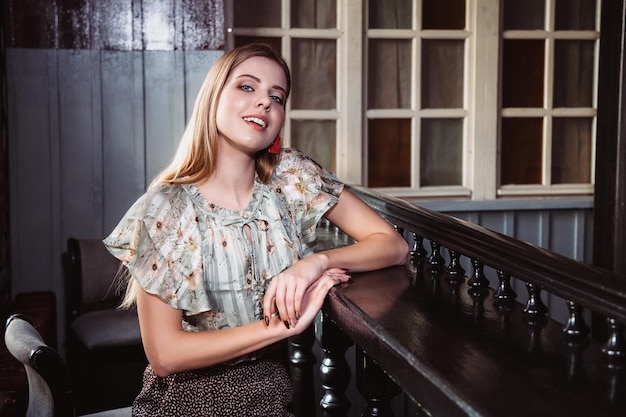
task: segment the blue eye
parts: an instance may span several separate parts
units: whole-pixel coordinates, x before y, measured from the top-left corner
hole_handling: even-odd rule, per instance
[[[252,87],[248,85],[241,85],[239,88],[244,91],[254,91]]]
[[[284,101],[281,97],[273,95],[269,97],[271,98],[271,99],[282,105],[284,102]]]

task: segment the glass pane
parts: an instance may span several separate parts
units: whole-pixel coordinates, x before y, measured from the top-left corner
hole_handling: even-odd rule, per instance
[[[337,26],[336,19],[336,0],[298,0],[300,1],[290,3],[291,11],[291,27],[298,28],[315,28],[319,29],[334,28]]]
[[[368,108],[410,108],[411,94],[411,40],[370,40],[369,45],[368,68]]]
[[[582,183],[591,183],[591,150],[592,120],[587,118],[554,118],[553,122],[552,145],[552,156],[551,175],[553,184]]]
[[[429,186],[462,185],[463,149],[463,119],[422,119],[420,138],[421,143],[420,152],[420,186]]]
[[[503,26],[504,30],[540,30],[545,28],[545,0],[507,0],[502,2],[503,6]]]
[[[269,44],[277,51],[281,51],[281,39],[279,38],[262,37],[254,36],[253,37],[249,36],[235,36],[234,42],[236,47],[238,47],[250,43],[257,41],[261,41],[265,42]]]
[[[422,108],[463,108],[464,52],[464,41],[458,40],[424,40],[422,45],[422,66],[421,99]]]
[[[291,65],[293,82],[292,95],[292,109],[336,109],[336,40],[293,39],[292,44],[292,60]]]
[[[595,30],[596,26],[596,0],[555,0],[555,30]]]
[[[281,27],[281,0],[265,0],[261,1],[255,0],[238,0],[234,2],[234,26],[242,28],[247,27]]]
[[[329,171],[336,172],[336,128],[334,120],[293,120],[291,125],[292,129],[291,134],[291,146],[304,152]]]
[[[542,156],[543,120],[540,118],[503,118],[502,123],[501,152],[501,185],[518,184],[541,184],[542,180]]]
[[[570,41],[556,40],[555,45],[554,98],[554,107],[592,107],[594,59],[594,49],[595,45],[594,41]]]
[[[369,119],[368,124],[368,187],[409,187],[411,183],[411,119]]]
[[[465,0],[422,0],[422,29],[465,29]]]
[[[408,29],[412,28],[412,18],[413,14],[412,7],[412,0],[391,0],[381,1],[371,0],[368,2],[369,12],[369,29],[376,29],[382,28],[389,29]]]
[[[505,39],[503,50],[503,107],[543,107],[544,63],[544,40],[517,40]]]

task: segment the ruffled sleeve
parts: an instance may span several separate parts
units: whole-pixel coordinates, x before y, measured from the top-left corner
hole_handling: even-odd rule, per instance
[[[337,203],[339,197],[345,185],[332,173],[323,168],[308,156],[298,150],[289,148],[282,151],[281,159],[274,172],[272,189],[280,195],[288,208],[289,216],[296,224],[299,229],[301,242],[305,244],[312,243],[316,238],[316,228],[319,221],[326,212]]]
[[[195,209],[188,195],[181,186],[170,186],[164,185],[153,188],[145,194],[131,207],[111,234],[103,240],[108,250],[126,266],[133,277],[146,292],[157,295],[165,302],[175,308],[183,310],[187,316],[211,310],[203,278],[202,249],[201,237]]]

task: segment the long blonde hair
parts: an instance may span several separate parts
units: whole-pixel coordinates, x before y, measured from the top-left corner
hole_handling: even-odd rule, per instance
[[[283,69],[287,83],[285,104],[291,88],[291,77],[289,67],[283,58],[268,44],[260,42],[254,42],[231,50],[222,55],[208,73],[197,96],[191,118],[184,132],[176,153],[170,164],[153,180],[152,185],[163,183],[191,183],[208,178],[214,171],[215,167],[218,135],[216,117],[218,103],[225,84],[233,69],[246,60],[252,57],[264,57],[275,61]],[[261,181],[265,183],[269,181],[273,170],[278,162],[279,156],[268,152],[267,148],[258,152],[256,156],[256,170]]]
[[[150,186],[165,183],[174,184],[193,183],[210,177],[215,169],[218,133],[216,120],[217,106],[225,84],[233,69],[246,60],[253,57],[264,57],[275,61],[284,71],[287,83],[286,87],[285,106],[291,89],[291,77],[289,67],[285,61],[270,45],[259,42],[254,42],[234,49],[223,54],[210,70],[205,78],[195,102],[191,118],[184,132],[177,150],[170,164],[156,176]],[[256,156],[256,170],[260,180],[265,183],[269,182],[273,171],[279,160],[279,155],[267,152],[269,147],[258,152]],[[125,273],[118,274],[118,282],[122,288],[126,283],[126,290],[120,308],[130,308],[136,302],[137,284],[130,276],[130,272],[126,269]]]

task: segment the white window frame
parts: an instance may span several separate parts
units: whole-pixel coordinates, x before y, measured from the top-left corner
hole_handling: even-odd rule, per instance
[[[555,31],[555,18],[556,0],[546,0],[545,19],[545,30],[508,30],[502,32],[502,39],[530,39],[545,40],[544,59],[544,97],[543,108],[500,108],[501,117],[525,117],[542,118],[543,122],[542,177],[542,183],[535,185],[500,185],[497,190],[497,197],[578,195],[592,195],[594,190],[595,168],[596,125],[597,119],[597,89],[593,90],[592,107],[588,108],[557,108],[553,107],[555,40],[590,40],[595,41],[595,53],[596,59],[594,64],[593,85],[597,86],[598,82],[599,29],[600,21],[601,0],[596,2],[596,25],[597,31]],[[551,184],[552,130],[554,117],[579,117],[592,118],[590,176],[590,183],[584,184]]]
[[[385,117],[410,117],[412,121],[412,184],[419,184],[419,124],[422,117],[452,117],[464,119],[463,162],[462,186],[378,188],[383,192],[403,198],[447,198],[479,200],[494,200],[505,197],[538,197],[568,195],[589,195],[593,193],[593,184],[550,185],[550,139],[543,140],[543,180],[541,185],[499,186],[499,129],[500,117],[521,116],[544,117],[544,137],[550,138],[553,116],[593,117],[591,167],[595,166],[595,144],[596,92],[594,91],[594,109],[553,109],[551,100],[554,47],[555,39],[585,39],[596,40],[596,58],[599,36],[598,31],[554,31],[554,0],[546,0],[547,31],[506,31],[500,34],[501,0],[466,0],[466,29],[453,31],[419,30],[419,16],[414,15],[413,29],[399,30],[367,29],[367,0],[353,1],[337,0],[337,29],[293,29],[289,27],[291,0],[281,0],[281,28],[233,28],[233,0],[225,0],[226,40],[227,50],[233,45],[234,35],[280,37],[284,57],[290,61],[292,39],[335,39],[337,43],[337,108],[328,110],[292,110],[288,104],[284,133],[284,144],[290,146],[291,120],[335,120],[337,132],[336,153],[336,173],[345,183],[364,184],[367,176],[366,138],[368,118]],[[464,83],[465,87],[463,109],[420,109],[419,91],[412,91],[411,109],[367,110],[367,40],[384,38],[411,39],[413,48],[412,75],[415,86],[419,86],[420,72],[419,57],[422,39],[465,39]],[[546,100],[543,109],[499,109],[501,37],[505,39],[546,39],[545,76],[544,84]],[[413,10],[421,10],[421,0],[413,0]],[[597,57],[593,84],[597,85]],[[598,0],[597,20],[600,18],[600,0]]]

